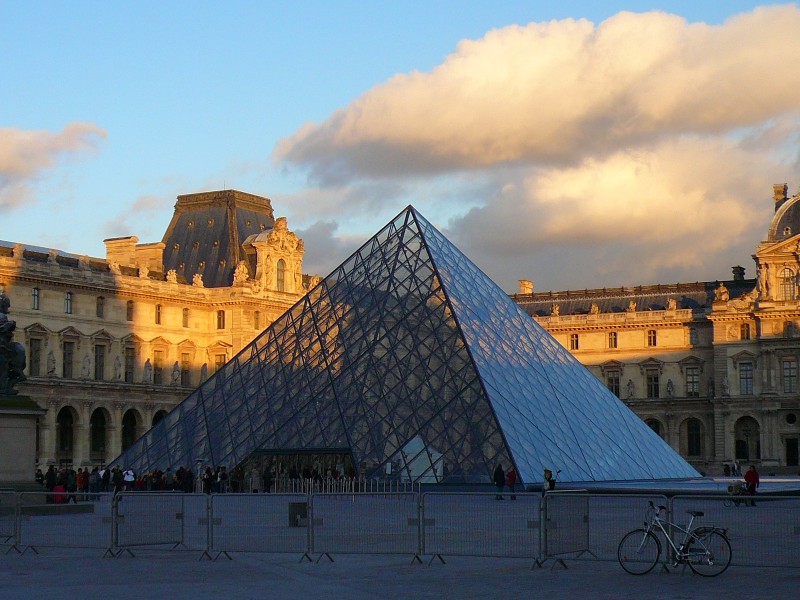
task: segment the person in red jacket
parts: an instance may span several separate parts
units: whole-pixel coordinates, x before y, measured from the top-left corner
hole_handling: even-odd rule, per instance
[[[744,478],[747,485],[747,490],[749,495],[753,496],[756,494],[756,490],[759,486],[760,483],[759,476],[754,465],[751,465],[747,472],[745,473]],[[755,506],[754,500],[750,500],[749,506]]]
[[[516,500],[515,490],[515,486],[517,477],[516,472],[513,465],[506,474],[506,484],[511,495],[510,498],[512,500]]]

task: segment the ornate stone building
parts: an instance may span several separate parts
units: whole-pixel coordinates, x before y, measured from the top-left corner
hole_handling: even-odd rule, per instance
[[[0,242],[0,281],[11,301],[11,318],[17,322],[15,340],[24,344],[28,355],[27,381],[19,385],[19,392],[29,396],[48,412],[38,422],[37,450],[39,466],[50,463],[82,465],[104,464],[118,455],[212,373],[231,358],[296,301],[320,278],[302,275],[303,242],[287,228],[286,218],[275,219],[269,199],[230,190],[179,196],[172,221],[161,243],[139,243],[136,237],[107,239],[105,260],[11,242]]]
[[[512,297],[672,446],[701,472],[717,473],[733,462],[758,464],[764,472],[797,472],[800,402],[798,375],[800,344],[800,194],[788,198],[786,184],[774,186],[774,215],[767,236],[754,253],[757,278],[746,279],[744,267],[734,267],[732,279],[710,282],[557,292],[534,292],[531,280],[520,281],[520,293]]]

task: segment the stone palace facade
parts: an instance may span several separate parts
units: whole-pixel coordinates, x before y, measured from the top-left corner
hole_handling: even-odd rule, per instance
[[[306,293],[319,278],[302,274],[303,242],[287,228],[286,218],[275,219],[269,199],[232,190],[178,196],[173,219],[160,243],[139,243],[136,237],[107,239],[105,259],[73,255],[59,250],[0,241],[0,282],[11,301],[10,317],[17,325],[14,339],[26,346],[28,379],[17,388],[47,411],[37,422],[37,466],[57,464],[80,466],[108,464],[212,373],[231,358]]]
[[[522,280],[514,300],[562,344],[699,471],[709,474],[720,473],[726,463],[757,464],[764,473],[798,473],[800,390],[798,383],[800,344],[800,194],[788,198],[786,184],[773,186],[774,214],[767,236],[753,254],[757,276],[748,280],[743,267],[734,267],[731,279],[711,282],[556,292],[534,292],[532,281]]]

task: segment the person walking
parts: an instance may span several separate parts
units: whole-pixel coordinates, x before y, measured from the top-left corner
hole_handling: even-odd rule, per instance
[[[760,479],[757,471],[755,465],[751,465],[744,476],[745,483],[747,484],[747,491],[750,496],[755,496],[756,491],[760,484]],[[747,505],[751,506],[755,506],[755,502],[752,498]]]
[[[498,464],[494,472],[493,477],[494,482],[497,488],[497,492],[496,497],[497,500],[503,500],[503,496],[502,493],[505,486],[506,480],[505,472],[502,466],[502,464]]]
[[[506,474],[506,484],[510,493],[510,500],[516,500],[515,490],[515,486],[517,477],[516,472],[513,465]]]

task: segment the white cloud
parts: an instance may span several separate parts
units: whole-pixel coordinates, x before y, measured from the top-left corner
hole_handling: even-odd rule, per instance
[[[464,40],[440,66],[427,73],[400,74],[370,90],[320,124],[308,124],[277,145],[272,158],[282,164],[308,170],[320,196],[349,189],[349,203],[333,201],[339,223],[362,217],[366,202],[374,213],[382,201],[393,214],[403,207],[402,193],[426,215],[463,203],[442,226],[452,240],[508,291],[515,289],[517,279],[531,277],[552,288],[635,284],[728,277],[733,264],[748,261],[771,216],[771,184],[786,181],[800,166],[800,8],[790,5],[759,8],[712,27],[660,12],[620,13],[597,25],[584,20],[551,21],[489,31],[481,40]],[[378,182],[397,184],[399,194],[358,201],[360,191]]]
[[[24,130],[13,128],[0,128],[0,207],[7,208],[17,206],[30,200],[32,196],[31,187],[35,180],[45,171],[55,166],[62,157],[94,150],[102,139],[106,137],[106,131],[92,124],[84,123],[71,123],[60,132]]]

